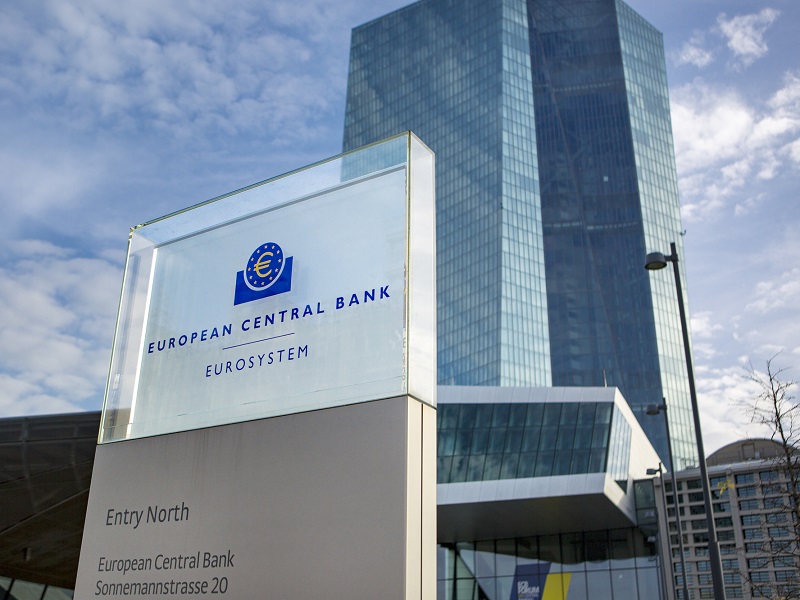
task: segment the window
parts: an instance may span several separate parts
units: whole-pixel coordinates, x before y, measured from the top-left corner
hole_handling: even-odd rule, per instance
[[[689,502],[700,502],[704,500],[702,492],[697,492],[693,493],[688,493],[688,498]]]
[[[800,589],[800,587],[797,583],[793,582],[788,585],[780,585],[776,586],[776,591],[779,597],[783,597],[788,598],[794,596],[796,597],[797,594]]]
[[[743,598],[743,592],[741,587],[725,587],[726,598]]]
[[[763,539],[763,532],[759,529],[744,529],[743,532],[744,539],[748,540],[749,539]]]
[[[750,580],[755,583],[765,583],[770,581],[770,575],[768,571],[757,571],[753,572],[750,572]]]
[[[748,568],[753,569],[763,569],[768,567],[770,559],[766,557],[760,557],[748,559]]]
[[[772,485],[762,485],[762,495],[781,495],[787,490],[784,486],[771,484]]]
[[[723,559],[721,560],[723,570],[730,571],[738,569],[738,559]]]
[[[721,483],[722,484],[726,484],[727,482],[727,476],[716,476],[718,477],[713,477],[709,479],[710,483],[711,488],[719,488]]]
[[[768,531],[770,538],[776,538],[789,537],[791,534],[788,528],[782,527],[770,527]]]
[[[764,471],[759,473],[759,477],[762,482],[775,481],[779,479],[779,474],[775,471]]]
[[[752,514],[750,515],[743,515],[741,518],[742,525],[746,526],[759,525],[761,522],[761,515],[757,514]]]
[[[756,487],[746,486],[748,487],[741,487],[737,488],[737,496],[741,498],[748,497],[752,497],[756,496]]]
[[[776,568],[787,567],[794,567],[796,564],[796,559],[791,556],[777,556],[773,558],[773,563]]]
[[[771,524],[774,523],[782,523],[787,521],[787,513],[772,513],[766,515],[766,522]]]
[[[717,527],[731,527],[733,526],[732,519],[731,517],[723,517],[719,518],[716,518],[715,521]]]
[[[780,540],[770,540],[769,545],[770,550],[773,554],[784,553],[788,553],[795,552],[794,542],[792,538]]]
[[[744,500],[739,502],[740,509],[741,511],[750,510],[758,510],[759,506],[758,500]],[[766,503],[765,506],[766,509]]]
[[[754,483],[755,479],[754,473],[746,473],[742,474],[736,474],[735,479],[736,484]]]
[[[723,577],[724,583],[729,584],[738,584],[742,581],[739,573],[733,572],[729,572],[727,573],[723,573]]]
[[[675,563],[674,564],[674,572],[677,573],[682,573],[682,564],[679,562]],[[692,563],[687,561],[686,566],[686,572],[691,574],[692,570]]]
[[[719,541],[735,541],[735,534],[733,530],[719,530],[717,536]]]

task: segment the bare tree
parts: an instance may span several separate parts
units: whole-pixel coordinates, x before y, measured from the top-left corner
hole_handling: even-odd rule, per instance
[[[770,569],[772,576],[769,581],[756,581],[749,569],[744,578],[750,584],[753,596],[781,599],[800,599],[800,405],[792,394],[797,382],[786,377],[788,369],[779,367],[775,363],[779,353],[766,360],[766,373],[756,371],[751,364],[746,377],[758,387],[758,393],[747,405],[752,422],[760,425],[770,432],[770,438],[779,446],[776,457],[769,459],[769,469],[760,474],[761,488],[765,512],[762,525],[765,539],[759,558],[747,561],[760,561],[759,566]]]

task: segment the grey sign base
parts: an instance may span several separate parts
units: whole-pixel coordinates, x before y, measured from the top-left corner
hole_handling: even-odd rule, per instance
[[[100,445],[97,449],[75,594],[75,599],[129,597],[200,597],[234,600],[260,598],[296,600],[318,598],[435,600],[435,410],[407,396],[386,400],[148,438]]]

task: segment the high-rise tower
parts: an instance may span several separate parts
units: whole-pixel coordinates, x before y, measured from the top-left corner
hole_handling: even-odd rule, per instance
[[[671,278],[648,275],[642,265],[647,251],[667,251],[673,239],[681,250],[681,229],[662,35],[620,0],[423,0],[353,30],[344,139],[346,151],[411,128],[437,153],[437,232],[439,380],[441,384],[512,386],[618,386],[662,458],[667,456],[663,419],[644,415],[644,407],[666,399],[679,467],[696,461],[678,312]]]

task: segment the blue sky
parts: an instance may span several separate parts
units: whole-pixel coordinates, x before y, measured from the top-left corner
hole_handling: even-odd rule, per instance
[[[120,3],[107,0],[9,0],[0,7],[0,181],[0,416],[100,409],[105,385],[128,231],[131,226],[340,152],[350,28],[407,4],[400,1],[154,0]],[[800,187],[800,71],[796,33],[800,20],[800,4],[793,0],[762,2],[727,0],[640,0],[629,3],[664,33],[685,233],[684,238],[697,379],[707,451],[758,431],[738,405],[754,392],[743,377],[748,363],[762,369],[765,359],[783,350],[776,362],[797,372],[800,362],[800,268],[786,259],[800,254],[800,204],[794,195]]]

